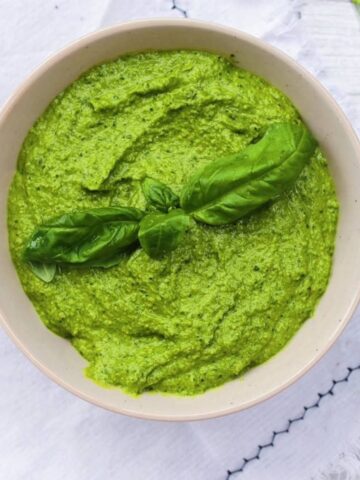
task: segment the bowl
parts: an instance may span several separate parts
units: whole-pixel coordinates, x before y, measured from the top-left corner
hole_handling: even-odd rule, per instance
[[[165,20],[161,19],[131,22],[95,32],[73,43],[52,57],[36,70],[17,90],[4,107],[0,115],[1,172],[0,185],[0,316],[6,330],[18,346],[42,371],[59,384],[80,397],[106,409],[141,418],[182,421],[210,418],[239,411],[256,404],[278,393],[308,371],[332,345],[350,319],[360,296],[360,146],[356,135],[340,108],[318,81],[293,60],[280,51],[249,35],[223,26],[186,20]],[[156,394],[144,394],[137,398],[126,395],[120,389],[104,389],[86,378],[83,371],[87,363],[68,342],[46,329],[23,290],[10,257],[6,218],[8,188],[15,170],[18,153],[27,132],[55,96],[90,67],[128,53],[151,49],[181,49],[205,50],[227,56],[231,54],[236,64],[264,78],[288,95],[318,140],[328,158],[340,202],[340,213],[332,275],[326,292],[322,298],[313,317],[307,321],[282,351],[265,363],[251,370],[242,377],[199,396],[181,397]]]

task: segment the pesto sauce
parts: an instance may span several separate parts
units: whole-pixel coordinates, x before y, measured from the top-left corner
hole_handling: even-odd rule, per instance
[[[11,253],[23,287],[46,326],[54,332],[69,339],[89,363],[87,375],[102,385],[117,386],[133,394],[149,390],[187,395],[203,392],[238,376],[247,369],[263,362],[280,350],[311,315],[327,285],[331,269],[338,212],[335,190],[323,155],[318,149],[292,190],[271,204],[234,224],[218,227],[194,223],[179,248],[160,259],[151,259],[140,248],[124,258],[120,265],[107,270],[64,268],[49,285],[35,277],[21,258],[24,246],[35,227],[47,219],[75,209],[115,205],[145,207],[140,183],[146,175],[166,183],[178,194],[193,172],[217,157],[239,151],[252,142],[273,122],[298,119],[298,112],[283,94],[260,78],[231,64],[227,59],[208,53],[191,51],[137,53],[93,68],[56,97],[28,134],[22,148],[9,196],[8,221]]]

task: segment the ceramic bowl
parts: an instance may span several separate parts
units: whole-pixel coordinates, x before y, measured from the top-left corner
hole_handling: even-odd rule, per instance
[[[53,56],[32,74],[17,90],[4,107],[0,116],[1,173],[0,181],[0,311],[4,327],[18,346],[42,371],[59,384],[80,397],[97,405],[113,411],[142,418],[179,421],[210,418],[242,410],[258,403],[276,394],[296,380],[313,366],[334,342],[350,318],[359,298],[360,286],[360,146],[355,133],[339,107],[317,80],[284,53],[255,38],[236,30],[217,25],[186,20],[148,20],[127,23],[96,32],[77,41]],[[205,50],[227,56],[232,55],[237,65],[263,77],[289,96],[316,137],[328,158],[340,202],[340,213],[332,275],[326,292],[320,302],[313,318],[309,319],[283,350],[264,364],[253,369],[240,378],[199,396],[185,398],[155,394],[145,394],[135,399],[116,389],[104,389],[87,379],[83,372],[86,362],[68,342],[46,329],[23,291],[10,257],[6,219],[7,194],[15,170],[18,152],[28,130],[54,97],[82,73],[95,65],[118,57],[124,54],[149,49],[192,49]]]

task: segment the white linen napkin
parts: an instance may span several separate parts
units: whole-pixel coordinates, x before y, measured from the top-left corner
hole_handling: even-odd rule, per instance
[[[0,330],[0,478],[5,480],[102,480],[106,479],[157,480],[161,478],[176,480],[203,480],[248,479],[305,480],[325,478],[325,472],[333,479],[360,479],[360,435],[360,311],[358,311],[345,332],[328,354],[302,379],[282,393],[258,406],[225,418],[194,423],[172,424],[136,420],[104,411],[85,402],[58,387],[37,370],[14,346],[4,333]],[[0,104],[4,101],[18,83],[47,56],[70,41],[99,27],[137,18],[168,16],[197,18],[230,25],[261,37],[285,51],[305,65],[332,91],[356,127],[360,130],[359,114],[332,81],[308,39],[300,18],[302,2],[287,0],[258,0],[254,2],[234,0],[114,0],[110,1],[94,0],[0,0]]]

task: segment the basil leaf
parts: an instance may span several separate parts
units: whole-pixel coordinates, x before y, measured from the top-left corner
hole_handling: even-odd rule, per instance
[[[190,217],[178,208],[177,210],[173,210],[168,213],[151,213],[145,216],[140,223],[139,240],[142,247],[149,256],[154,257],[158,257],[167,252],[174,250],[179,244],[190,223]]]
[[[55,276],[57,268],[55,264],[49,264],[33,262],[29,262],[29,267],[35,276],[36,276],[43,281],[47,283],[51,282]]]
[[[255,144],[249,146],[239,153],[221,158],[207,165],[195,174],[184,188],[181,195],[180,203],[185,212],[190,213],[197,220],[212,225],[220,225],[233,222],[278,196],[287,189],[291,187],[314,152],[317,143],[303,124],[279,123],[269,127],[262,139]]]
[[[130,207],[105,207],[73,212],[50,220],[36,229],[26,246],[24,254],[25,260],[32,262],[63,264],[72,264],[92,266],[111,266],[114,258],[127,249],[136,241],[139,228],[139,223],[144,214],[141,210]]]
[[[161,182],[157,180],[150,178],[146,178],[142,185],[142,189],[145,197],[147,201],[147,207],[151,209],[152,207],[157,210],[167,212],[171,209],[179,206],[179,197],[167,186]]]
[[[117,265],[124,259],[124,256],[128,253],[127,249],[126,252],[124,251],[109,258],[103,259],[90,260],[82,264],[81,263],[81,267],[98,267],[107,269]],[[134,244],[135,246],[135,241]]]

